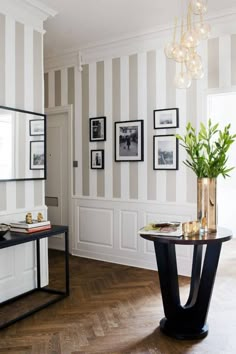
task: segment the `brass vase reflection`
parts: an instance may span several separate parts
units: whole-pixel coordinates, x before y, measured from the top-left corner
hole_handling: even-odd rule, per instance
[[[217,182],[216,178],[198,178],[197,183],[197,215],[199,222],[200,220],[200,225],[201,231],[207,232],[211,233],[216,231],[217,218],[216,217],[216,192]]]

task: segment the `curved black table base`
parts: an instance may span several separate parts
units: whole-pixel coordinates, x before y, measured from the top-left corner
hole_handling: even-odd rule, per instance
[[[189,298],[183,307],[180,302],[177,266],[176,259],[175,244],[159,242],[155,240],[154,243],[162,296],[165,316],[160,322],[160,328],[162,332],[172,337],[179,339],[201,339],[207,336],[208,332],[208,328],[206,321],[216,274],[222,243],[218,242],[207,245],[203,266],[202,268],[202,244],[194,245],[194,249]]]

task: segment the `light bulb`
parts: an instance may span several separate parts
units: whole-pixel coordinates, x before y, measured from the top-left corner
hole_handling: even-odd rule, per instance
[[[201,22],[197,23],[196,23],[194,27],[195,31],[200,39],[205,40],[203,39],[208,39],[211,29],[210,24]]]
[[[207,12],[207,1],[205,0],[192,0],[191,2],[191,6],[193,13],[199,15],[199,14],[203,14]]]
[[[175,43],[171,42],[169,42],[165,47],[164,51],[167,58],[172,59],[173,59],[173,52],[175,48],[176,44],[175,46]]]
[[[189,71],[193,72],[202,68],[202,61],[201,56],[196,53],[194,53],[190,58],[187,62],[186,60],[186,66]]]
[[[175,86],[180,89],[185,89],[190,87],[191,85],[191,77],[190,73],[181,71],[181,72],[176,74],[174,82],[175,82]]]
[[[174,49],[173,52],[173,59],[180,63],[185,61],[187,59],[188,53],[188,49],[182,45],[181,44],[177,44]]]
[[[200,69],[197,69],[193,71],[190,73],[193,80],[194,79],[202,79],[204,76],[204,71],[202,66]]]
[[[182,43],[186,48],[193,48],[197,46],[200,42],[199,38],[197,34],[194,30],[188,30],[188,31],[184,33]]]

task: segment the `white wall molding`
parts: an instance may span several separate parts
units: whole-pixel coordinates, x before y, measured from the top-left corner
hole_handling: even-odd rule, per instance
[[[44,58],[44,71],[47,72],[51,70],[58,70],[64,68],[72,67],[74,66],[78,68],[79,68],[79,63],[78,59],[80,55],[79,51],[77,50],[66,53],[64,53],[60,55],[47,58]]]
[[[138,235],[138,230],[148,222],[159,220],[165,220],[169,221],[178,220],[183,221],[196,219],[196,206],[192,204],[175,204],[168,203],[158,204],[154,202],[139,202],[111,201],[86,198],[80,199],[74,198],[73,202],[74,206],[74,220],[75,240],[72,254],[79,256],[111,262],[152,269],[156,269],[156,261],[152,243],[142,239]],[[177,248],[177,253],[179,260],[179,274],[186,275],[190,275],[191,259],[192,254],[189,247],[182,246]]]
[[[43,22],[50,16],[54,16],[58,13],[52,9],[48,7],[44,4],[37,0],[1,0],[0,7],[0,13],[10,16],[16,20],[24,24],[31,26],[38,31],[43,32]]]

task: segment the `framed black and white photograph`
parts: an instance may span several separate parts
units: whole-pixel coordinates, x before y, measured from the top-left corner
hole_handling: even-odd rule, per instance
[[[91,150],[91,169],[104,169],[104,150]]]
[[[30,144],[30,169],[33,170],[44,170],[45,168],[45,142],[43,141],[31,141]]]
[[[143,139],[143,120],[136,120],[132,121],[123,121],[115,122],[115,161],[143,161],[144,156]]]
[[[154,129],[162,129],[175,128],[179,127],[179,109],[177,108],[171,108],[169,109],[161,109],[155,110],[153,111],[154,125]]]
[[[45,120],[43,119],[34,119],[29,121],[29,126],[30,136],[44,136],[45,132]]]
[[[153,169],[156,170],[177,170],[178,168],[178,139],[174,136],[176,135],[157,135],[153,137]]]
[[[95,118],[91,118],[89,119],[90,129],[90,141],[105,141],[106,139],[106,117],[99,117]]]

